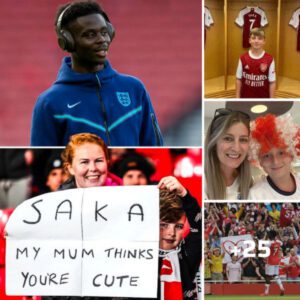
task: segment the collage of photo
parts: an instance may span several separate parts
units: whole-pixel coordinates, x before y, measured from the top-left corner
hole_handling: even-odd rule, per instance
[[[10,0],[0,0],[2,11],[0,31],[5,40],[0,46],[2,106],[0,113],[0,300],[217,300],[300,299],[300,0],[294,0],[151,0],[24,0],[13,6]]]
[[[300,195],[299,189],[300,129],[300,47],[300,1],[290,0],[244,1],[240,0],[204,0],[204,19],[203,86],[204,90],[203,125],[203,227],[204,234],[203,238],[204,300],[256,300],[262,297],[273,300],[282,299],[298,299],[300,295]]]

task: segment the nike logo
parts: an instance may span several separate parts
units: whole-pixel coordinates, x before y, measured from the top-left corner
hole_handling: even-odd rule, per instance
[[[77,102],[73,104],[67,104],[67,106],[69,109],[73,108],[82,102],[80,101]]]

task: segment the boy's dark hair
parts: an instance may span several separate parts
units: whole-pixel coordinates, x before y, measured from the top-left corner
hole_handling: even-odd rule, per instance
[[[178,221],[185,213],[182,207],[182,202],[180,198],[175,192],[171,192],[167,190],[160,190],[160,220],[166,222],[170,223],[174,223]]]
[[[64,10],[68,7],[69,7],[64,13],[61,21],[60,28],[66,28],[70,22],[74,21],[75,20],[80,17],[92,14],[100,14],[107,20],[108,20],[107,16],[100,6],[97,2],[88,0],[89,1],[74,2],[70,2],[59,7],[55,18],[55,26],[56,28],[59,17]]]
[[[271,230],[268,232],[268,236],[270,240],[275,240],[276,236],[277,236],[277,232],[275,230]]]

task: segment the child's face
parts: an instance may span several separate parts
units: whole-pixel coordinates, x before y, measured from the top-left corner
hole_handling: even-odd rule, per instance
[[[233,263],[237,262],[237,256],[232,256],[232,261]]]
[[[249,43],[250,43],[252,49],[256,50],[260,50],[263,49],[263,48],[265,44],[265,38],[260,36],[257,36],[252,34],[249,39]]]
[[[160,246],[159,244],[160,249],[165,250],[170,250],[174,249],[178,246],[181,241],[183,237],[183,229],[186,218],[185,214],[175,223],[169,223],[161,221],[160,224]]]
[[[290,174],[291,170],[291,168],[292,156],[284,149],[276,148],[272,148],[270,151],[263,155],[261,155],[259,159],[261,167],[263,168],[266,173],[270,176],[273,181],[277,181],[283,179]]]
[[[46,186],[48,186],[51,191],[55,191],[58,190],[59,186],[63,183],[66,178],[64,171],[62,168],[57,168],[52,170],[51,171],[47,178]]]

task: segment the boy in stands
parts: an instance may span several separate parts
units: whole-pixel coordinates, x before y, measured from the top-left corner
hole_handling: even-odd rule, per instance
[[[198,294],[195,282],[195,277],[200,265],[202,248],[201,243],[202,239],[201,226],[201,215],[200,208],[196,199],[191,196],[187,189],[173,176],[168,176],[161,179],[158,185],[160,192],[160,240],[159,245],[160,249],[159,253],[160,287],[157,299],[164,300],[188,300],[197,299]],[[183,226],[187,219],[190,226],[189,234],[183,239]]]
[[[276,81],[275,66],[274,60],[272,56],[264,51],[265,39],[265,34],[263,29],[259,28],[253,28],[250,32],[249,42],[251,46],[249,51],[240,57],[236,74],[236,98],[274,98]]]

